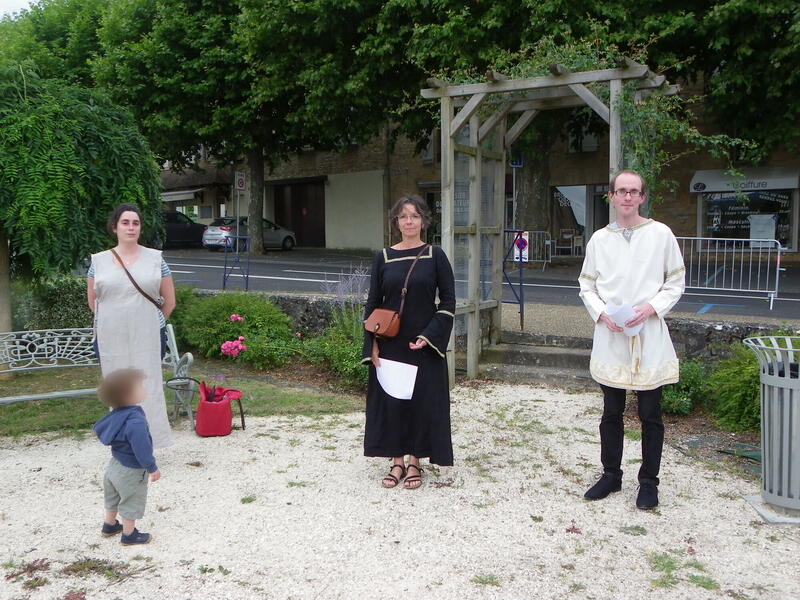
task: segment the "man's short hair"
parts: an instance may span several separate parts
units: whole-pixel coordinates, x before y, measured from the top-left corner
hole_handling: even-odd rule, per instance
[[[639,173],[635,171],[631,170],[622,170],[613,175],[610,181],[609,186],[609,192],[612,193],[615,191],[615,185],[617,178],[621,175],[625,174],[637,176],[640,180],[641,184],[641,190],[642,194],[647,194],[647,184],[643,176]]]
[[[98,395],[103,404],[113,409],[119,408],[127,405],[131,396],[136,388],[145,377],[144,372],[138,369],[121,369],[111,373],[103,379],[98,389]]]

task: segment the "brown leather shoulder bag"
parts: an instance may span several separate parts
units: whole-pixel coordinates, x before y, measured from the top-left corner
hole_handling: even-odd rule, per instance
[[[364,323],[364,329],[379,338],[393,338],[399,333],[400,327],[400,321],[404,308],[405,299],[411,274],[420,257],[429,246],[425,244],[414,259],[406,275],[401,294],[401,302],[398,312],[390,309],[378,308],[373,310]]]

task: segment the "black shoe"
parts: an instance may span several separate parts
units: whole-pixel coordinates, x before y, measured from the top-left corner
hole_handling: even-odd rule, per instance
[[[135,545],[146,544],[150,542],[152,538],[151,534],[139,532],[138,529],[134,528],[133,532],[127,535],[123,533],[121,537],[121,545]]]
[[[658,489],[655,483],[648,481],[641,481],[636,501],[637,508],[644,510],[651,510],[658,506]]]
[[[621,478],[609,473],[604,473],[601,477],[583,496],[588,500],[598,500],[606,497],[611,493],[621,491]]]

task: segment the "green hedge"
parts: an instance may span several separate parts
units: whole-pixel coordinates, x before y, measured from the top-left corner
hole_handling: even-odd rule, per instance
[[[332,314],[332,323],[322,336],[306,340],[305,347],[308,358],[313,362],[330,368],[347,386],[365,390],[368,377],[368,368],[360,363],[363,343],[363,334],[362,309],[360,305],[342,303],[335,307]]]
[[[61,329],[68,328],[92,327],[94,317],[88,307],[86,293],[86,281],[85,277],[63,276],[44,279],[34,283],[30,282],[15,281],[12,287],[12,326],[16,330]]]
[[[237,360],[259,368],[268,368],[283,365],[292,356],[298,353],[299,343],[292,330],[292,323],[288,316],[263,295],[247,293],[225,293],[204,297],[192,297],[188,291],[180,290],[179,304],[171,321],[180,332],[181,341],[201,355],[210,358],[223,358],[220,347],[223,342],[243,336],[248,349],[240,354]],[[230,321],[232,314],[243,316],[244,321]]]
[[[708,381],[712,403],[711,410],[719,425],[732,431],[758,430],[760,426],[760,368],[755,354],[740,343],[733,343],[728,349],[730,356],[717,362],[714,366]]]
[[[663,394],[662,405],[663,412],[670,414],[687,415],[696,407],[702,407],[708,405],[707,370],[703,363],[695,359],[687,359],[680,362],[680,381],[676,384],[665,386]]]

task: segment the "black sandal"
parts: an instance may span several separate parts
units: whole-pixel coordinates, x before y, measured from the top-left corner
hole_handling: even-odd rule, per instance
[[[415,464],[408,464],[407,470],[413,467],[418,470],[418,475],[410,475],[405,478],[404,485],[404,489],[412,490],[420,488],[422,484],[422,480],[421,475],[424,469],[420,466]],[[410,483],[409,482],[413,483],[417,482],[418,480],[419,484],[410,486],[406,484]]]
[[[392,489],[399,486],[400,480],[404,478],[406,473],[406,469],[403,465],[399,464],[393,464],[390,468],[389,473],[383,478],[382,483],[383,487],[388,489]],[[401,473],[399,478],[394,476],[392,472],[394,468],[401,468]],[[387,481],[393,481],[394,483],[390,485],[387,485]]]

